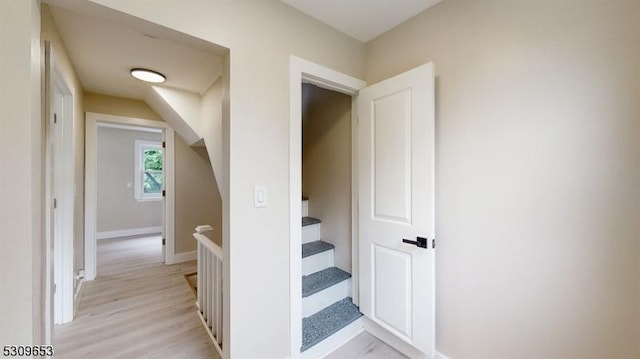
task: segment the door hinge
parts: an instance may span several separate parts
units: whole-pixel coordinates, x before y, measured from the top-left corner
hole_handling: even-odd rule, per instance
[[[55,197],[53,200],[53,208],[56,209],[57,207],[57,200]]]
[[[166,148],[166,143],[164,140],[162,143],[162,148]]]
[[[436,245],[436,240],[434,239],[436,238],[432,239],[432,249],[435,249]]]
[[[165,245],[166,243],[166,239],[164,238],[162,238],[162,245]]]
[[[165,197],[166,195],[166,190],[162,190],[162,196]]]
[[[53,117],[54,121],[53,121],[55,125],[57,122],[57,115],[55,112]]]

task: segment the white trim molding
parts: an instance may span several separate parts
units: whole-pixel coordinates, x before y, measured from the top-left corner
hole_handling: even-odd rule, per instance
[[[123,237],[137,236],[141,235],[154,234],[162,234],[162,226],[151,227],[139,228],[120,230],[104,231],[96,233],[96,240],[109,239]]]
[[[153,133],[162,133],[162,129],[145,127],[135,126],[117,124],[109,123],[98,123],[98,127],[101,128],[106,128],[119,129],[126,130],[139,131]]]
[[[289,168],[290,232],[290,324],[291,331],[290,352],[291,358],[301,358],[300,348],[302,343],[302,298],[301,293],[302,259],[301,248],[302,238],[300,222],[302,211],[301,199],[302,195],[302,92],[302,83],[312,83],[320,87],[352,96],[357,96],[359,90],[367,84],[361,80],[325,67],[291,55],[290,60],[290,125]],[[357,273],[353,267],[352,277],[357,283]]]
[[[86,119],[85,177],[85,281],[95,280],[97,273],[97,226],[97,127],[103,123],[158,129],[164,132],[165,146],[165,180],[164,187],[166,192],[163,216],[163,235],[165,239],[165,264],[175,264],[175,207],[175,177],[174,173],[175,167],[174,147],[175,143],[174,131],[167,122],[105,114],[86,112],[85,121]]]
[[[186,262],[190,261],[193,261],[197,259],[197,251],[192,251],[188,252],[183,252],[174,254],[173,259],[173,264]]]
[[[435,355],[434,359],[450,359],[450,358],[441,353],[437,351],[436,352],[436,357]]]
[[[54,50],[49,42],[44,42],[45,116],[44,120],[45,140],[44,146],[45,208],[45,230],[44,257],[45,285],[43,291],[44,308],[43,312],[44,330],[44,339],[47,344],[51,342],[54,324],[62,324],[72,321],[74,316],[74,276],[73,272],[74,254],[74,195],[75,191],[74,160],[73,121],[74,115],[73,94],[59,67]]]

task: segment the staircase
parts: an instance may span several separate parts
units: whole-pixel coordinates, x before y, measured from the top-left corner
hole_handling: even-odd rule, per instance
[[[334,245],[321,240],[321,219],[309,217],[308,198],[302,197],[302,321],[303,337],[301,351],[304,358],[315,358],[331,351],[355,334],[360,331],[361,325],[359,319],[362,315],[351,300],[351,274],[334,266]]]

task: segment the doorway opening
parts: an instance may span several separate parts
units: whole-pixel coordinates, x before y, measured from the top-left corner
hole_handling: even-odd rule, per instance
[[[302,193],[307,203],[303,205],[303,215],[320,219],[322,224],[320,235],[322,240],[335,246],[335,266],[351,274],[352,265],[351,261],[352,209],[352,127],[352,96],[323,88],[311,83],[302,83]]]
[[[174,263],[175,250],[174,241],[174,133],[170,126],[164,122],[87,112],[86,121],[85,228],[85,279],[94,280],[98,274],[98,241],[124,241],[131,238],[143,236],[144,240],[138,240],[137,243],[148,245],[150,251],[158,251],[158,259],[167,264]],[[108,253],[118,253],[112,247],[116,243],[110,243]]]
[[[356,306],[352,304],[353,291],[351,286],[352,262],[352,193],[351,189],[352,175],[352,131],[351,127],[352,115],[352,98],[348,95],[323,88],[311,83],[302,83],[302,190],[303,194],[302,209],[302,241],[303,335],[302,350],[305,351],[344,327],[361,316]],[[335,318],[332,330],[315,331],[309,328],[314,327],[330,313],[339,309],[348,313]]]
[[[96,209],[97,269],[102,274],[109,273],[105,263],[120,263],[115,259],[121,259],[131,253],[125,249],[133,245],[141,253],[145,253],[145,260],[164,262],[162,241],[163,225],[163,201],[162,192],[164,188],[164,152],[163,143],[164,131],[160,128],[125,126],[102,122],[98,124],[97,139],[97,205]]]
[[[361,331],[358,327],[355,332],[329,338],[310,337],[308,333],[303,334],[303,318],[308,318],[322,310],[326,300],[332,300],[343,294],[344,306],[352,305],[350,298],[357,304],[357,255],[350,249],[357,240],[357,227],[355,218],[355,175],[352,165],[355,154],[353,141],[355,121],[353,106],[359,89],[364,87],[365,82],[291,55],[290,98],[291,113],[290,122],[290,190],[291,318],[291,358],[321,356],[326,348],[339,345]],[[328,268],[328,275],[337,279],[351,276],[348,281],[340,280],[340,288],[328,289],[332,293],[317,298],[313,292],[317,290],[302,282],[303,275],[311,276],[322,271],[321,267]],[[320,263],[303,259],[309,252],[308,248],[303,249],[303,242],[316,242],[316,247],[326,247],[325,243],[333,247]],[[340,160],[328,158],[327,151],[337,151],[346,145],[349,154],[340,153]],[[341,209],[331,214],[331,196],[338,197]],[[326,216],[328,234],[322,234],[320,227],[323,220],[312,215]],[[333,115],[330,108],[335,100],[342,105]],[[333,120],[323,121],[325,116],[337,117]],[[323,345],[317,345],[318,339],[323,341]],[[336,174],[341,180],[331,179]],[[319,241],[321,236],[330,241]],[[346,232],[348,238],[340,238]]]
[[[321,357],[365,330],[411,357],[432,357],[435,352],[435,319],[434,254],[435,240],[427,240],[434,237],[434,94],[433,64],[426,64],[365,88],[363,82],[292,56],[291,61],[290,173],[291,283],[292,357]],[[308,208],[300,203],[302,150],[303,114],[301,82],[307,82],[352,96],[352,165],[352,237],[352,301],[335,313],[318,312],[326,316],[312,330],[336,333],[309,345],[307,329],[307,302],[298,298],[306,296],[309,285],[301,283],[299,275],[307,270],[300,260],[305,254],[300,241],[313,234],[320,239],[320,231],[307,231],[304,218],[301,231],[296,220]],[[354,321],[336,332],[323,324],[345,320]],[[353,312],[358,316],[363,315],[362,320],[353,319]],[[359,307],[354,311],[348,309],[353,305]],[[300,342],[302,353],[296,351]],[[322,277],[334,277],[332,272]],[[306,221],[317,224],[317,220]]]

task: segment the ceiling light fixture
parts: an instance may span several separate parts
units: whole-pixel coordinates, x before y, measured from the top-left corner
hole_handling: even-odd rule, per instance
[[[161,83],[165,82],[166,78],[163,74],[152,70],[141,68],[134,68],[130,70],[130,73],[133,77],[142,81],[153,83]]]

